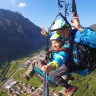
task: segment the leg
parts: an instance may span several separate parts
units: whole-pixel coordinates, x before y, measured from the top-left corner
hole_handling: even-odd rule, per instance
[[[39,68],[37,69],[41,69],[41,67],[42,65],[40,60],[33,60],[33,61],[30,65],[28,69],[25,73],[28,77],[33,77],[34,73],[35,75],[34,67]]]
[[[69,88],[71,85],[68,84],[68,81],[64,80],[61,76],[66,75],[67,71],[68,73],[68,68],[69,64],[66,66],[64,63],[62,66],[55,70],[50,72],[49,75],[52,80],[58,85],[62,87]]]
[[[34,76],[35,73],[34,68],[34,67],[38,67],[36,68],[41,69],[41,67],[42,65],[40,60],[33,60],[28,69],[22,76],[23,78],[29,81],[29,78]]]
[[[35,73],[33,69],[35,64],[33,63],[35,62],[32,62],[29,67],[27,71],[24,73],[29,77],[33,77],[34,73]]]
[[[66,96],[72,96],[72,95],[77,89],[77,87],[75,86],[73,86],[67,83],[69,82],[65,80],[60,76],[66,75],[68,72],[71,72],[78,69],[75,69],[78,67],[74,65],[76,64],[72,64],[72,62],[68,62],[68,63],[62,65],[62,66],[55,70],[50,72],[49,75],[54,82],[58,85],[62,87],[64,87],[63,95],[64,94]]]

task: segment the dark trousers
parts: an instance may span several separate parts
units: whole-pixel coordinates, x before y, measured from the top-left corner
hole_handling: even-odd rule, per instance
[[[49,72],[49,75],[52,80],[58,85],[62,87],[65,87],[67,90],[70,86],[71,88],[71,85],[67,83],[69,82],[65,80],[62,78],[62,76],[67,74],[68,73],[75,71],[79,69],[77,65],[71,62],[67,62],[69,63],[64,64],[60,67],[53,71]]]

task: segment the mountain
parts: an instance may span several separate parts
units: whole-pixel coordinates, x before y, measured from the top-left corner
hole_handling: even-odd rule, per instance
[[[96,30],[96,24],[94,24],[89,27],[92,28],[95,32]]]
[[[24,55],[25,54],[32,52],[32,51],[40,49],[41,47],[45,45],[45,41],[46,41],[45,37],[42,36],[40,32],[41,32],[41,29],[33,23],[27,18],[23,17],[19,12],[13,12],[9,10],[0,9],[0,61],[5,60],[9,60],[17,58]]]

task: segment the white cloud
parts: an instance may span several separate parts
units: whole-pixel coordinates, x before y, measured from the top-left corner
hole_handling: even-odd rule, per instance
[[[19,2],[18,7],[25,7],[26,5],[26,3],[20,3]]]
[[[13,6],[14,5],[16,4],[16,0],[9,0]]]

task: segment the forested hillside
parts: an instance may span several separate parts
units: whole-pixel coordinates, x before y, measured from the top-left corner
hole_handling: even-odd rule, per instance
[[[0,62],[4,60],[8,60],[9,61],[13,59],[18,58],[21,56],[24,56],[22,55],[27,54],[35,50],[37,50],[41,48],[41,47],[45,45],[45,41],[46,41],[44,37],[42,36],[40,32],[41,32],[41,29],[33,23],[27,18],[23,17],[19,12],[13,12],[9,10],[0,9]]]

